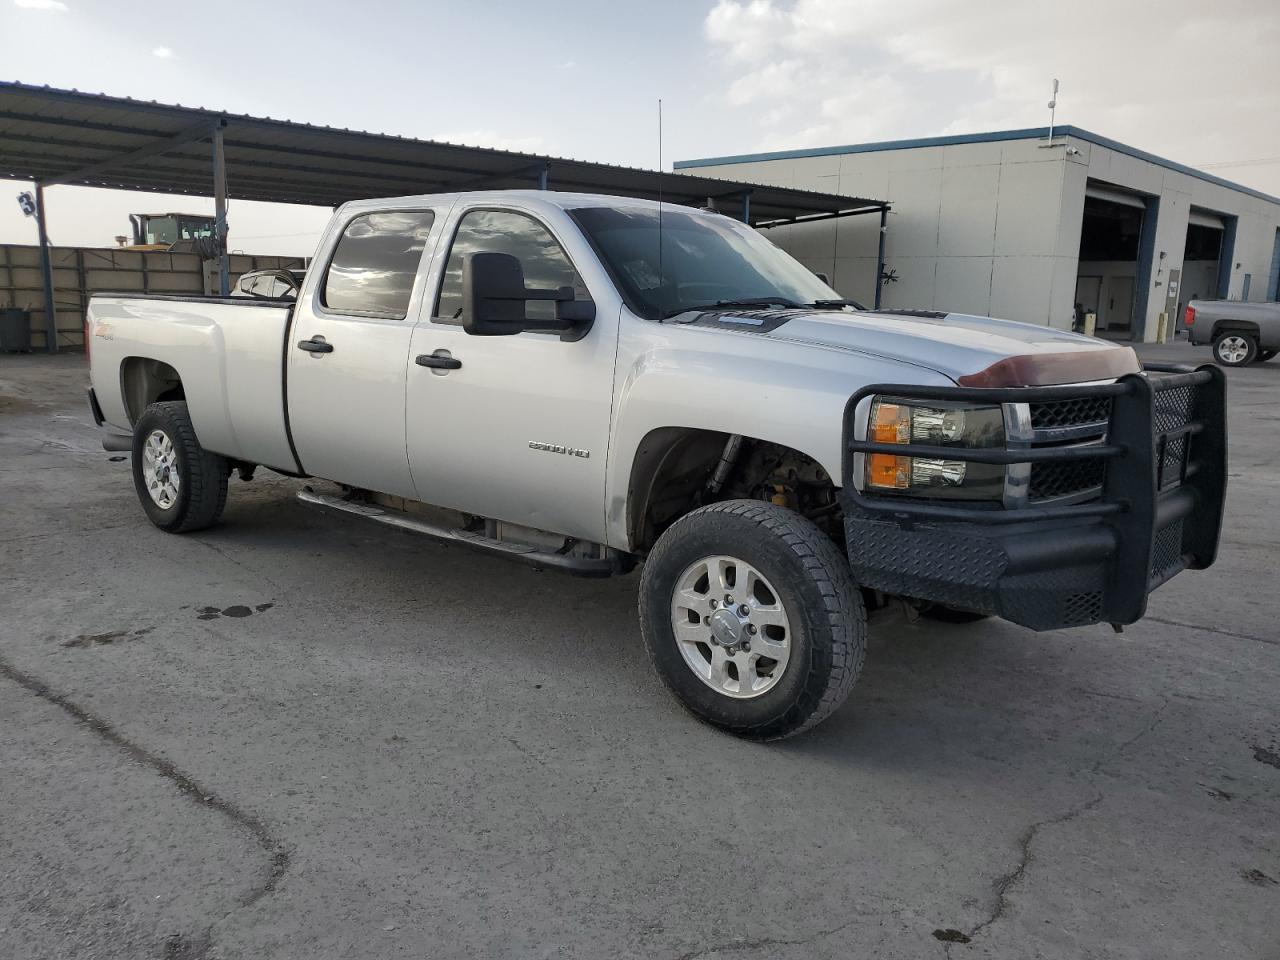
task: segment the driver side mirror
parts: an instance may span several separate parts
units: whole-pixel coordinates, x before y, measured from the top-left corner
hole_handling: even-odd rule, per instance
[[[464,255],[462,271],[463,328],[469,335],[500,336],[519,334],[524,331],[560,331],[562,340],[576,340],[584,336],[595,316],[595,306],[592,300],[575,300],[574,288],[566,286],[553,289],[533,289],[526,287],[522,264],[516,256],[493,252],[477,252]],[[528,318],[527,304],[531,299],[555,302],[555,319]]]

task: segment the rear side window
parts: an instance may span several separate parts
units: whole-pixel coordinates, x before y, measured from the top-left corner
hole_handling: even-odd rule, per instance
[[[512,255],[522,262],[527,287],[534,288],[574,287],[577,300],[589,297],[588,291],[569,258],[546,227],[530,216],[510,211],[490,210],[471,210],[461,219],[452,244],[434,315],[436,322],[460,323],[462,314],[462,265],[465,254],[477,252],[494,252]],[[555,305],[551,301],[533,301],[527,302],[527,316],[532,319],[554,318]]]
[[[329,310],[343,313],[366,314],[403,320],[406,315],[414,281],[435,215],[433,211],[397,211],[366,214],[355,218],[346,227],[330,262],[322,291],[322,303]]]

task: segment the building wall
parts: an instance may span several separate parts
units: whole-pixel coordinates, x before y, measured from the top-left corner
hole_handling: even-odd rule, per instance
[[[83,325],[89,297],[93,292],[127,292],[201,295],[212,290],[209,264],[194,254],[132,251],[125,248],[96,248],[50,247],[58,347],[83,348]],[[29,309],[33,349],[45,349],[47,324],[39,246],[31,245],[0,245],[0,305]],[[229,262],[232,284],[246,271],[281,267],[301,267],[305,262],[300,258],[264,256],[232,255]]]
[[[1159,314],[1165,309],[1168,271],[1181,268],[1191,207],[1237,218],[1235,253],[1231,262],[1230,296],[1239,298],[1245,273],[1251,273],[1250,299],[1265,299],[1280,213],[1280,203],[1185,173],[1075,135],[1056,137],[1052,145],[1032,131],[1023,137],[885,149],[837,148],[825,154],[718,162],[689,167],[691,173],[885,200],[892,204],[887,226],[885,266],[897,279],[884,287],[882,305],[975,313],[1069,328],[1072,323],[1085,195],[1090,180],[1119,187],[1159,201],[1146,280],[1136,285],[1135,301],[1147,304],[1132,324],[1147,340],[1156,336]],[[874,301],[878,220],[872,215],[770,229],[765,233],[814,270],[828,274],[841,294],[868,303]]]
[[[1074,265],[1079,246],[1080,212],[1064,211],[1062,200],[1067,173],[1061,150],[1043,150],[1033,141],[1007,141],[789,159],[697,168],[696,173],[888,200],[892,205],[887,224],[885,268],[895,279],[884,286],[882,302],[885,307],[934,309],[1000,316],[1069,328],[1073,317]],[[878,219],[871,215],[771,229],[765,233],[811,268],[829,275],[840,293],[868,303],[874,301]]]
[[[1080,153],[1074,160],[1087,168],[1088,178],[1158,198],[1159,209],[1154,241],[1153,267],[1146,279],[1148,299],[1145,316],[1135,318],[1135,324],[1143,324],[1144,340],[1154,340],[1160,313],[1165,309],[1168,271],[1182,270],[1182,291],[1192,282],[1204,298],[1215,298],[1217,290],[1204,288],[1209,270],[1217,266],[1183,260],[1191,208],[1235,219],[1234,247],[1229,262],[1228,298],[1241,299],[1245,274],[1251,274],[1249,300],[1266,300],[1277,227],[1280,228],[1280,203],[1135,157],[1075,136],[1068,140]]]

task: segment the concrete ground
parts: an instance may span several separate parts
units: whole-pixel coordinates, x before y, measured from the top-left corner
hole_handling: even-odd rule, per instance
[[[1000,621],[949,627],[885,616],[875,622],[867,668],[849,703],[813,733],[775,746],[745,744],[695,722],[668,697],[646,662],[636,624],[636,575],[600,582],[569,579],[349,519],[322,515],[292,499],[299,483],[271,476],[234,485],[223,525],[193,536],[164,535],[143,518],[125,460],[102,451],[83,399],[83,357],[0,356],[0,958],[573,958],[1280,957],[1280,361],[1230,372],[1231,485],[1221,560],[1211,571],[1186,573],[1153,595],[1148,618],[1117,636],[1106,625],[1038,635]],[[1201,361],[1207,353],[1180,344],[1146,353]]]

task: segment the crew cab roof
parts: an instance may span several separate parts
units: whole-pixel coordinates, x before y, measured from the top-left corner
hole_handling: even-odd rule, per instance
[[[681,212],[716,212],[672,203],[661,203],[641,198],[596,194],[533,190],[492,190],[377,198],[351,201],[339,207],[340,211],[381,210],[408,208],[426,203],[435,204],[451,204],[459,199],[472,202],[501,204],[512,201],[567,210],[590,207],[641,208],[657,210],[661,207],[669,210],[676,206]]]

